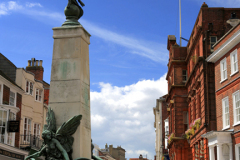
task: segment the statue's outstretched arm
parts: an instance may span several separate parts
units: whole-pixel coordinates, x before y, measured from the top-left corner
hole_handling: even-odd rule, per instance
[[[43,151],[45,150],[46,146],[44,146],[41,150],[33,154],[26,157],[25,160],[31,159],[32,158],[36,158],[41,156]]]
[[[66,151],[62,146],[58,140],[54,138],[53,137],[52,141],[55,142],[55,143],[57,147],[61,152],[65,159],[65,160],[69,160],[69,157]]]

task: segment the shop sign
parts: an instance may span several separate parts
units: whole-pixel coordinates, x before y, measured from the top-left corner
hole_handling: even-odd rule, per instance
[[[17,159],[24,160],[24,155],[21,155],[7,151],[0,149],[0,154],[5,156]]]
[[[20,121],[8,121],[8,132],[19,132],[19,127]]]

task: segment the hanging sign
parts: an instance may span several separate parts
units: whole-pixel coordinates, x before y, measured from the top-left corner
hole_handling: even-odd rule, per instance
[[[8,121],[8,132],[19,132],[19,127],[20,121]]]

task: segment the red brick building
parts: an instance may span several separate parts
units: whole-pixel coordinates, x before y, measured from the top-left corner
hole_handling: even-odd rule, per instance
[[[177,45],[175,36],[168,36],[168,43],[167,47],[169,51],[169,56],[168,71],[166,79],[168,80],[168,96],[165,98],[169,108],[169,125],[170,133],[168,145],[170,159],[175,160],[185,160],[189,159],[208,160],[209,158],[208,140],[201,135],[216,129],[216,119],[215,87],[214,64],[206,61],[206,58],[212,54],[213,50],[213,45],[233,27],[226,22],[231,18],[231,13],[234,12],[240,16],[240,8],[210,8],[204,3],[200,10],[187,45],[186,47],[181,47]]]
[[[208,138],[209,151],[211,154],[210,160],[217,158],[222,159],[230,159],[239,160],[240,154],[240,104],[240,74],[239,72],[240,68],[240,64],[238,61],[240,58],[240,27],[239,22],[237,25],[233,26],[231,30],[224,35],[214,46],[214,51],[207,59],[208,62],[212,62],[215,67],[215,79],[216,101],[216,110],[217,126],[217,130],[206,133],[203,137]],[[233,19],[232,21],[240,22],[240,19]]]

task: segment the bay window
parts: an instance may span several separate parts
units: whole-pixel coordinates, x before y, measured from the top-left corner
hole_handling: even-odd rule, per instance
[[[9,111],[5,110],[0,110],[0,142],[3,143],[13,146],[14,146],[15,138],[15,133],[13,133],[7,132],[7,124],[8,126],[7,122],[10,120],[16,120],[16,115],[13,113]]]

